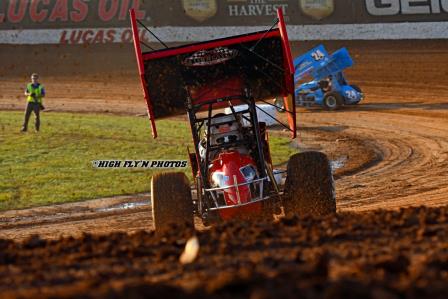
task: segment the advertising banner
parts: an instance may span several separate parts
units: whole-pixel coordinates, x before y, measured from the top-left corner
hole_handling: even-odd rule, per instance
[[[167,42],[196,41],[257,30],[265,30],[273,24],[278,7],[283,9],[288,28],[292,32],[290,40],[343,39],[448,38],[448,0],[284,0],[95,0],[10,0],[0,2],[0,43],[30,44],[35,43],[66,43],[71,44],[125,42],[131,41],[128,10],[133,7],[136,11],[137,18],[166,38]],[[142,31],[142,38],[151,41]]]

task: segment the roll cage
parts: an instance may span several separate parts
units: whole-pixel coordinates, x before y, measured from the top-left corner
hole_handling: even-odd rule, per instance
[[[277,10],[278,18],[269,30],[170,48],[164,43],[148,28],[135,18],[135,11],[130,11],[135,50],[140,78],[147,106],[148,115],[151,122],[153,137],[157,137],[155,119],[187,113],[191,130],[195,153],[189,155],[195,177],[198,173],[198,212],[202,215],[208,211],[229,208],[219,203],[217,193],[226,188],[237,188],[243,185],[251,185],[258,190],[251,203],[264,200],[274,193],[279,193],[279,189],[275,182],[273,172],[266,161],[264,150],[264,142],[256,110],[261,110],[290,131],[292,138],[296,138],[296,124],[294,82],[294,68],[282,11]],[[232,186],[215,188],[209,181],[209,153],[213,150],[220,150],[244,145],[251,150],[251,156],[255,162],[258,172],[258,178],[250,182],[239,184],[235,181]],[[204,128],[205,123],[212,124],[212,110],[230,107],[234,119],[243,118],[248,124],[249,138],[231,141],[224,144],[214,145],[210,143],[210,125]],[[270,100],[279,96],[285,97],[285,109],[289,124],[284,123],[257,106],[256,101],[275,106]],[[163,45],[164,49],[156,50],[139,40],[137,22],[141,25]],[[199,154],[200,133],[202,129],[207,129],[204,160]],[[248,109],[236,112],[234,106],[246,104]],[[142,53],[140,43],[150,50]],[[226,82],[235,78],[237,84]],[[225,84],[229,87],[227,91],[220,86]],[[227,53],[228,57],[221,56],[220,52]]]

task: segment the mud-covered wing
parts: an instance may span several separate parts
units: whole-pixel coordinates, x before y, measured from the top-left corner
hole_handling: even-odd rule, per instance
[[[286,97],[286,108],[288,112],[288,124],[295,137],[295,117],[293,65],[286,30],[281,13],[280,12],[278,27],[268,31],[258,32],[159,50],[141,53],[135,15],[131,10],[131,17],[134,34],[134,43],[143,90],[148,107],[148,114],[151,120],[154,136],[157,136],[154,119],[177,115],[185,114],[189,95],[192,102],[205,99],[200,97],[191,99],[191,94],[188,90],[212,90],[216,87],[220,92],[217,97],[224,95],[230,96],[241,94],[249,89],[256,100],[265,101],[281,96]],[[223,89],[228,88],[227,92]]]

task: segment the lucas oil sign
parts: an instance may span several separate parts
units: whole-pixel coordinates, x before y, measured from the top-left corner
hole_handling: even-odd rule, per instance
[[[393,38],[404,36],[411,38],[447,38],[448,33],[445,29],[448,23],[448,0],[217,0],[45,0],[1,0],[0,5],[0,44],[30,44],[47,43],[78,44],[115,43],[130,42],[132,38],[130,30],[128,10],[134,8],[137,18],[153,29],[168,42],[197,41],[267,28],[273,24],[277,9],[282,9],[290,32],[289,36],[291,40],[311,39],[358,39],[367,39],[384,38],[384,34],[388,34]],[[337,24],[339,33],[336,37],[329,26],[319,30],[313,25],[332,25]],[[149,34],[141,30],[140,35],[142,40],[149,41]],[[347,35],[339,34],[347,31]]]
[[[57,27],[61,25],[70,26],[85,24],[92,26],[103,24],[110,22],[124,21],[128,19],[128,9],[134,8],[138,17],[143,20],[146,16],[146,11],[142,6],[141,1],[137,0],[112,1],[108,0],[89,1],[85,0],[10,0],[10,1],[0,1],[0,21],[2,29],[21,28],[28,27]]]

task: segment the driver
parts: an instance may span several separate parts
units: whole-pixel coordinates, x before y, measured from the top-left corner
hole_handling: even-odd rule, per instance
[[[332,77],[331,75],[329,76],[323,80],[322,79],[319,83],[320,88],[325,92],[331,91],[332,85]]]
[[[230,114],[219,113],[214,115],[210,122],[210,135],[209,137],[211,146],[222,145],[235,142],[243,139],[240,130],[241,125],[234,115]],[[206,145],[208,136],[204,136],[204,138],[200,141],[199,146],[199,151],[201,159],[205,159]],[[209,152],[210,156],[209,155],[210,160],[214,160],[222,149],[218,148]],[[206,122],[206,133],[208,125]],[[242,149],[238,148],[238,150],[244,150]]]

